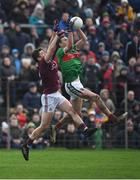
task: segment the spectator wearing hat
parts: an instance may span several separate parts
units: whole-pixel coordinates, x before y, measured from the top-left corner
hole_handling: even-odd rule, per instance
[[[128,22],[132,22],[133,21],[135,16],[134,17],[135,14],[132,7],[129,5],[128,0],[121,0],[121,4],[116,8],[116,12],[117,10],[116,14],[119,18],[120,22],[123,22],[124,20]]]
[[[39,92],[38,94],[37,87],[36,83],[32,82],[29,84],[29,88],[28,92],[25,93],[23,97],[23,104],[26,109],[31,113],[38,112],[41,106],[40,98],[41,96]]]
[[[20,56],[19,51],[18,49],[12,49],[12,63],[15,67],[16,68],[16,72],[17,76],[19,76],[21,69],[21,60],[19,56]]]
[[[28,44],[25,44],[24,49],[24,51],[21,57],[22,58],[31,58],[32,60],[32,52],[33,52],[35,48],[34,44],[30,43],[26,43]]]
[[[29,24],[34,25],[43,25],[44,23],[45,16],[44,15],[44,10],[42,5],[38,3],[35,7],[33,12],[29,18]],[[43,35],[43,28],[39,27],[38,26],[37,31],[38,35],[41,36]]]

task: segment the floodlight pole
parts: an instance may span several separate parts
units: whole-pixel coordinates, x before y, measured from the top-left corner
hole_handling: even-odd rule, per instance
[[[128,89],[127,83],[126,81],[124,90],[125,100],[125,112],[128,112],[128,97],[127,99]],[[125,149],[128,149],[128,136],[127,123],[127,116],[125,119]]]

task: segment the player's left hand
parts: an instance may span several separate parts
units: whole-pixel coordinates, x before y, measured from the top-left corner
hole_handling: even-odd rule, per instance
[[[53,31],[56,32],[60,31],[59,25],[59,21],[56,19],[54,22],[54,24]]]

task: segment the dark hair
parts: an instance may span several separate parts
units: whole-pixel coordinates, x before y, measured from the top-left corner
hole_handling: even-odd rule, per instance
[[[39,48],[37,49],[35,49],[32,54],[32,58],[37,62],[38,62],[39,52],[43,49]]]

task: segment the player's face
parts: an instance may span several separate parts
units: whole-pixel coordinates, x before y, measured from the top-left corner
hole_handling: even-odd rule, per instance
[[[68,38],[67,37],[63,37],[61,40],[60,45],[60,47],[64,47],[63,48],[67,46],[68,40]]]

